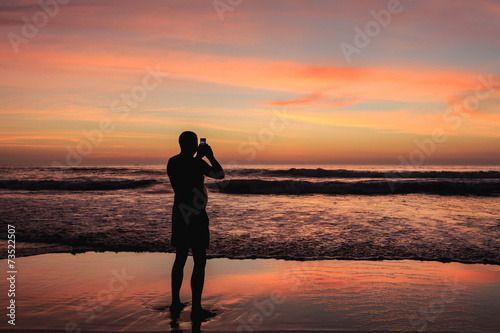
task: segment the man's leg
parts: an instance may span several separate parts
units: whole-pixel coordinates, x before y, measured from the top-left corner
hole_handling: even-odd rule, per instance
[[[206,248],[194,248],[193,251],[194,266],[193,273],[191,279],[192,299],[193,305],[191,314],[191,318],[193,323],[193,333],[194,331],[195,325],[211,317],[216,316],[216,313],[203,309],[201,305],[201,299],[204,283],[205,274],[206,258]]]
[[[172,307],[181,307],[180,295],[180,291],[183,279],[183,272],[189,249],[188,247],[176,247],[176,255],[174,263],[172,269],[171,278],[172,300]]]
[[[198,312],[202,310],[201,301],[202,294],[204,283],[205,274],[206,258],[206,248],[192,248],[193,254],[194,266],[191,279],[192,299],[192,305],[193,311]]]

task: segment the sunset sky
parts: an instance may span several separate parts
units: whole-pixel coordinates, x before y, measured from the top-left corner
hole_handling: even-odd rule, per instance
[[[379,163],[400,164],[402,160],[415,164],[451,163],[464,164],[500,164],[500,2],[480,0],[426,1],[215,0],[152,1],[110,0],[41,0],[47,6],[44,10],[37,0],[3,0],[0,4],[0,97],[0,163],[9,165],[44,164],[62,165],[163,163],[178,151],[177,137],[184,130],[191,130],[208,140],[221,163]]]

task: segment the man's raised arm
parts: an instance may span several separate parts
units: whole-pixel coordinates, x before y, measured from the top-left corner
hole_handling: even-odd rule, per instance
[[[201,156],[206,156],[209,161],[211,165],[208,170],[205,170],[204,174],[209,177],[217,179],[223,179],[225,176],[225,174],[222,167],[218,161],[216,159],[211,148],[207,143],[203,148],[203,153],[202,151]]]

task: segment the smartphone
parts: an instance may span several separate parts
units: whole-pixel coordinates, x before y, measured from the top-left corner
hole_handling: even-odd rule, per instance
[[[200,145],[205,145],[206,143],[206,138],[200,138]]]

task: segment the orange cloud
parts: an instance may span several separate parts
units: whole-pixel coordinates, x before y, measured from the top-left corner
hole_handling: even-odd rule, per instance
[[[106,80],[116,80],[128,73],[144,73],[146,66],[156,66],[163,72],[170,73],[172,79],[181,78],[258,89],[304,93],[322,91],[327,91],[336,96],[356,97],[366,99],[384,99],[402,101],[443,100],[462,91],[474,89],[477,84],[476,79],[477,75],[461,71],[442,70],[430,67],[416,68],[412,70],[377,67],[346,67],[342,65],[315,66],[288,61],[275,61],[267,59],[219,56],[185,52],[180,52],[143,56],[131,51],[118,54],[96,54],[80,52],[57,52],[47,51],[26,54],[21,61],[16,62],[25,69],[25,73],[1,68],[10,84],[16,86],[26,86],[36,88],[44,85],[45,73],[50,70],[54,75],[61,75],[59,83],[57,76],[52,77],[55,87],[67,85],[67,72],[78,77],[75,86],[87,86],[94,82],[98,85],[106,83],[96,81],[96,77],[106,77]],[[307,98],[291,101],[297,103],[311,101],[319,97],[318,93],[311,93]],[[6,61],[17,60],[5,52],[1,56]]]
[[[6,38],[0,40],[0,74],[2,78],[0,115],[2,138],[0,145],[37,145],[39,140],[59,146],[80,140],[82,129],[92,129],[101,118],[111,118],[118,127],[100,148],[136,151],[156,152],[161,145],[149,148],[163,138],[174,138],[186,126],[206,133],[222,144],[228,153],[248,135],[253,135],[268,122],[269,110],[257,109],[262,105],[270,107],[288,107],[301,132],[284,133],[273,144],[292,155],[297,143],[308,142],[300,151],[309,153],[320,143],[305,140],[324,125],[326,138],[332,128],[356,129],[347,138],[354,143],[360,131],[367,130],[379,135],[404,134],[428,135],[433,128],[447,126],[442,117],[448,102],[452,104],[473,93],[477,86],[477,76],[500,64],[490,54],[497,54],[500,6],[490,1],[455,1],[454,5],[414,2],[381,33],[352,65],[347,64],[338,50],[338,42],[352,40],[355,25],[361,26],[371,19],[369,11],[383,9],[387,2],[371,1],[333,3],[329,1],[304,2],[300,1],[246,2],[227,15],[227,21],[221,22],[211,3],[204,0],[185,2],[112,0],[105,2],[71,2],[16,54]],[[124,119],[110,111],[111,102],[130,90],[142,80],[148,65],[170,74],[146,102]],[[458,130],[450,130],[451,135],[499,137],[498,103],[491,101],[470,112]],[[23,23],[20,18],[40,9],[37,0],[28,0],[19,5],[15,4],[2,7],[1,33],[19,32]],[[464,49],[470,49],[470,55],[463,55]],[[394,147],[397,142],[383,142]],[[202,91],[206,86],[214,90]]]

